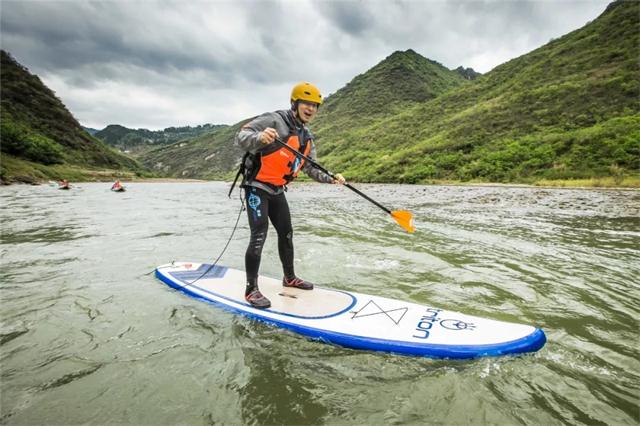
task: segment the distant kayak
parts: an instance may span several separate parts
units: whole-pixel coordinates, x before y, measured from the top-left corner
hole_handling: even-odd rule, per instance
[[[119,179],[115,181],[111,187],[111,191],[116,192],[125,192],[125,188],[121,183]]]

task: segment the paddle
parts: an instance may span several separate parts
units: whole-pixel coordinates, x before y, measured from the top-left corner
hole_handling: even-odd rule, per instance
[[[404,229],[409,233],[413,233],[415,229],[413,222],[413,215],[409,211],[399,210],[392,211],[387,208],[348,183],[344,183],[345,186],[386,212],[391,215],[394,220]],[[308,162],[313,166],[329,176],[330,177],[335,180],[336,179],[335,175],[305,155],[291,147],[278,138],[274,140],[280,145],[288,150],[300,158]]]

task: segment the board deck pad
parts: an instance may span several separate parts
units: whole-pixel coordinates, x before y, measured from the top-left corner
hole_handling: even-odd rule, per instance
[[[312,291],[283,287],[281,280],[260,276],[259,281],[260,290],[271,302],[272,306],[267,309],[254,309],[244,298],[246,277],[243,271],[216,265],[183,262],[174,263],[157,267],[156,276],[163,282],[194,297],[199,298],[253,318],[282,327],[312,338],[355,349],[381,351],[437,358],[473,358],[481,356],[494,356],[538,351],[546,343],[546,337],[542,330],[533,326],[511,323],[478,317],[404,301],[316,286]]]

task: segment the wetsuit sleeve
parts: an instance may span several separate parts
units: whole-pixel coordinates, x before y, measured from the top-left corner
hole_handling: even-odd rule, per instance
[[[242,126],[242,127],[235,137],[235,144],[243,150],[254,153],[259,149],[264,146],[260,141],[261,132],[268,127],[275,128],[281,138],[286,136],[287,132],[286,126],[279,115],[270,111],[259,116]]]
[[[332,183],[333,179],[329,176],[323,172],[318,169],[308,162],[305,162],[302,169],[306,174],[314,180],[321,183]],[[311,141],[311,146],[309,156],[312,160],[316,161],[316,153],[315,146]]]

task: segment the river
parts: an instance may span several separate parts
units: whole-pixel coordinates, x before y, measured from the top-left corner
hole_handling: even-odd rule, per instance
[[[225,248],[241,208],[237,196],[227,199],[228,184],[220,182],[191,183],[129,183],[127,193],[110,193],[108,183],[77,184],[68,192],[47,185],[0,187],[1,256],[0,423],[10,425],[129,424],[133,425],[280,424],[364,424],[637,425],[640,420],[639,312],[640,308],[640,191],[463,186],[357,185],[366,193],[390,208],[410,210],[416,218],[417,233],[407,234],[388,215],[344,187],[297,182],[287,193],[294,219],[297,274],[322,286],[378,295],[501,320],[535,325],[545,330],[548,342],[537,354],[460,361],[422,358],[353,350],[321,343],[232,313],[187,296],[159,282],[152,273],[156,266],[176,260],[211,262]],[[219,264],[242,269],[249,230],[244,216]],[[281,277],[275,233],[272,228],[263,253],[262,275]]]

